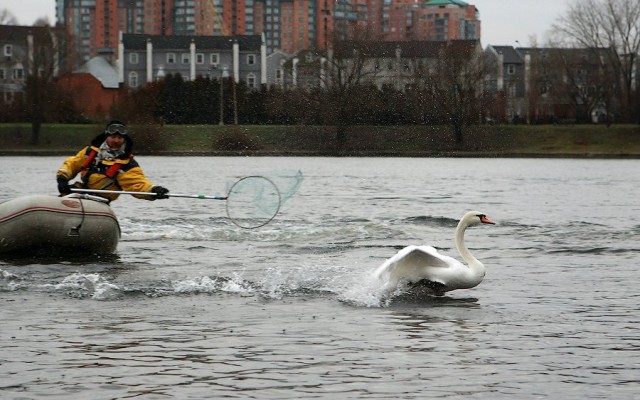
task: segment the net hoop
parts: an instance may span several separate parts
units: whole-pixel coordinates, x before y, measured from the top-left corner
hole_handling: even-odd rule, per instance
[[[243,177],[234,183],[230,188],[227,194],[226,205],[226,212],[230,221],[237,226],[244,229],[253,229],[261,227],[272,221],[279,212],[281,204],[281,194],[274,182],[266,177],[257,175]]]

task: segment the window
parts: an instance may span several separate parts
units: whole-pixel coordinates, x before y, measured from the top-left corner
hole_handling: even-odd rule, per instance
[[[514,64],[508,64],[507,67],[507,73],[510,75],[514,75],[516,71],[516,68]]]
[[[24,72],[23,68],[19,67],[13,69],[13,79],[18,80],[23,80],[24,78]]]
[[[219,54],[217,53],[213,53],[211,54],[210,55],[210,64],[215,65],[219,64]]]
[[[2,80],[6,79],[5,70],[4,68],[0,68],[0,80]]]
[[[4,55],[7,56],[12,56],[12,45],[10,44],[6,44],[4,47]]]
[[[256,61],[256,56],[254,54],[251,54],[247,55],[247,64],[250,65],[255,65]]]
[[[203,64],[204,62],[204,54],[200,53],[197,53],[196,56],[196,63],[199,64]]]
[[[166,58],[167,65],[168,64],[174,64],[175,62],[175,53],[167,53]]]
[[[190,57],[189,53],[182,53],[181,56],[181,60],[183,64],[188,64],[190,61]]]
[[[546,96],[549,92],[549,84],[545,82],[546,83],[542,83],[540,87],[540,93],[542,96]]]
[[[128,77],[129,87],[130,87],[134,88],[138,86],[138,74],[135,72],[130,72]]]
[[[247,86],[252,89],[256,88],[256,78],[255,74],[251,73],[247,75]]]
[[[138,64],[139,58],[137,53],[130,53],[129,56],[129,62],[132,64]]]
[[[14,99],[14,92],[4,92],[4,102],[7,103],[12,103]]]

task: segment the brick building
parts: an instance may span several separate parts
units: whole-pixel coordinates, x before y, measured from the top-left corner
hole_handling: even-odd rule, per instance
[[[278,49],[289,54],[306,49],[325,50],[330,48],[334,39],[350,40],[355,29],[366,30],[372,39],[390,41],[480,39],[480,23],[477,8],[460,0],[154,0],[137,1],[86,0],[57,0],[57,20],[73,38],[73,50],[67,57],[75,66],[79,66],[98,54],[110,51],[116,54],[120,31],[129,34],[197,36],[264,35],[268,55]]]
[[[93,58],[79,69],[71,73],[62,75],[56,80],[56,84],[62,89],[73,94],[72,98],[74,105],[79,112],[87,118],[104,118],[109,115],[112,108],[117,105],[119,98],[123,93],[125,89],[118,83],[118,73],[115,67],[104,57],[98,56]]]

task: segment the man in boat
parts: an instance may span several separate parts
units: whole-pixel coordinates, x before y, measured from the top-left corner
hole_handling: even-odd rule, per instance
[[[105,131],[92,140],[91,144],[81,150],[75,155],[67,158],[56,174],[60,195],[70,194],[73,187],[78,188],[121,191],[144,192],[152,192],[156,195],[141,194],[133,196],[141,199],[152,200],[168,198],[169,190],[161,186],[153,185],[145,176],[141,168],[132,154],[133,141],[129,135],[126,125],[122,121],[113,120],[108,123]],[[99,195],[111,201],[117,199],[119,195],[111,193],[100,193]],[[69,181],[80,174],[81,180],[70,185]]]

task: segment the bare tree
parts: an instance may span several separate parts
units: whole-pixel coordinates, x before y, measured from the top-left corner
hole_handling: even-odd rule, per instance
[[[46,26],[42,27],[34,27],[28,36],[28,46],[27,75],[25,83],[25,94],[30,109],[32,129],[31,143],[36,146],[39,142],[41,126],[44,121],[47,106],[55,90],[53,82],[54,78],[59,74],[59,44],[61,40],[61,35],[60,30]]]
[[[606,119],[611,108],[612,89],[615,85],[616,78],[609,63],[609,49],[577,48],[570,48],[557,46],[548,48],[531,48],[525,50],[525,58],[530,64],[527,80],[528,91],[527,98],[529,113],[536,122],[550,122],[550,118],[571,119],[581,123],[591,122],[592,116],[597,115]]]
[[[439,113],[439,120],[452,126],[455,141],[460,144],[464,141],[464,128],[477,122],[481,113],[483,94],[483,83],[488,71],[488,65],[478,41],[468,40],[450,41],[444,44],[436,60],[433,60],[427,71],[423,71],[418,77],[421,81],[417,83],[425,92],[428,99],[427,104],[435,105]]]
[[[542,49],[532,49],[527,52],[527,56],[530,57],[530,62],[529,71],[526,84],[529,90],[526,92],[529,118],[537,123],[551,123],[560,120],[568,120],[573,117],[569,113],[569,103],[562,59],[559,49],[553,48],[544,48]]]
[[[587,123],[591,122],[592,116],[600,107],[605,110],[605,118],[609,114],[611,91],[610,89],[615,82],[608,68],[608,64],[601,62],[607,58],[609,51],[605,49],[573,49],[571,50],[558,51],[558,64],[562,69],[564,76],[563,87],[568,100],[575,109],[577,122]]]
[[[618,77],[615,88],[619,95],[622,110],[621,114],[625,120],[630,120],[634,93],[634,83],[638,54],[640,50],[640,2],[636,0],[579,0],[569,6],[566,15],[560,17],[554,27],[580,47],[591,48],[612,48],[609,61]]]
[[[339,151],[343,149],[346,141],[346,131],[351,121],[352,109],[358,102],[354,101],[358,98],[359,90],[366,82],[367,78],[376,75],[376,69],[371,67],[371,63],[380,48],[380,42],[374,38],[368,30],[355,28],[351,33],[352,39],[348,40],[334,40],[333,45],[325,64],[322,82],[327,91],[327,105],[336,124],[336,146]]]
[[[17,25],[18,23],[16,18],[11,12],[6,9],[0,9],[0,25]]]
[[[48,17],[46,16],[42,16],[44,17],[39,17],[33,24],[33,26],[36,26],[47,27],[52,25]]]

